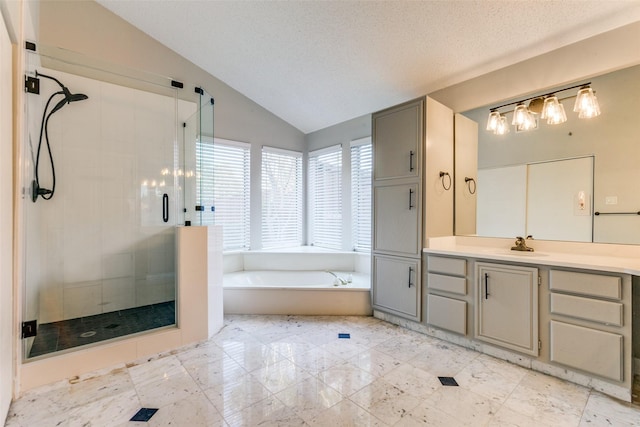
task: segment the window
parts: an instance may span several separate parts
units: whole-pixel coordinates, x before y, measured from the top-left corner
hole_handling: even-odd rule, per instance
[[[352,235],[354,251],[371,251],[371,198],[372,176],[372,149],[371,138],[368,137],[351,142],[351,181],[352,203]]]
[[[197,162],[198,176],[209,179],[200,179],[196,192],[197,200],[211,200],[216,211],[211,215],[208,206],[204,208],[202,225],[213,224],[223,226],[223,250],[230,250],[248,249],[250,245],[250,144],[225,140],[215,138],[213,144],[209,142],[197,143]]]
[[[342,150],[340,145],[337,145],[309,153],[308,181],[309,221],[309,243],[315,246],[333,249],[342,249]]]
[[[272,248],[302,245],[302,153],[267,147],[263,147],[262,154],[262,244],[263,248]]]

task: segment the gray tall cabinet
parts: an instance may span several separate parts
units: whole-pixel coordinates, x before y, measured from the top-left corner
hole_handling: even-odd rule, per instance
[[[372,117],[373,165],[373,226],[372,295],[374,309],[417,321],[421,321],[421,306],[422,271],[421,258],[425,237],[453,235],[453,111],[427,96],[374,113]]]

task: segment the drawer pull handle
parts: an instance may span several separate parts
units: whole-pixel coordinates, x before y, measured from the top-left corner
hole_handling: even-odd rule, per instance
[[[413,161],[414,155],[414,151],[410,151],[409,171],[412,172],[414,170]]]
[[[162,204],[163,212],[162,214],[163,222],[167,223],[169,220],[169,197],[167,193],[163,194]]]
[[[485,299],[488,299],[489,295],[488,286],[488,280],[489,278],[488,273],[485,273],[484,277],[485,281]]]
[[[413,271],[413,268],[411,267],[409,267],[409,275],[408,286],[410,289],[413,285],[413,284],[411,280]]]

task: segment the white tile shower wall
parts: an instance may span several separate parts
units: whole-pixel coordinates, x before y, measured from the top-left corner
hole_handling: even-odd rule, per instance
[[[208,250],[207,259],[207,281],[208,313],[208,328],[207,333],[209,339],[218,331],[222,328],[224,322],[223,315],[224,310],[223,299],[223,235],[222,226],[208,226],[208,231],[207,246]]]
[[[310,252],[297,253],[261,252],[245,252],[244,257],[244,270],[323,270],[354,271],[354,253],[350,252],[346,253]]]
[[[102,312],[101,301],[102,303],[102,290],[101,281],[89,282],[69,284],[65,284],[63,291],[63,315],[65,319],[75,318],[94,315]]]
[[[115,85],[40,67],[39,72],[57,77],[74,92],[89,95],[88,100],[67,105],[53,116],[49,124],[49,135],[56,165],[57,181],[55,197],[49,201],[40,200],[30,208],[27,216],[31,233],[27,271],[34,270],[27,279],[28,298],[39,300],[39,321],[43,323],[171,300],[175,300],[175,215],[171,214],[168,224],[162,221],[162,194],[169,193],[171,212],[176,212],[177,197],[173,197],[174,183],[175,98]],[[41,95],[38,107],[30,111],[32,145],[36,148],[42,109],[49,94],[57,90],[55,83],[41,78]],[[186,119],[197,110],[194,103],[178,101],[178,116]],[[51,173],[46,161],[41,163],[40,176],[47,177]]]
[[[223,259],[223,272],[228,273],[246,270],[324,270],[353,271],[369,275],[371,271],[371,253],[349,252],[334,253],[328,252],[318,252],[286,253],[255,251],[249,252],[233,252],[225,253]]]

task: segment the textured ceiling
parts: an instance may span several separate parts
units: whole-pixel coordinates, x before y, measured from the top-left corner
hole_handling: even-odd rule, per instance
[[[305,133],[311,132],[419,96],[635,21],[640,20],[640,0],[516,0],[360,1],[171,1],[97,0],[102,5]]]

